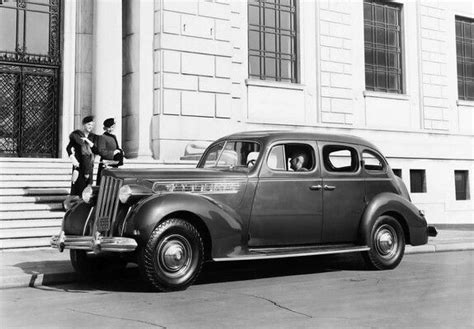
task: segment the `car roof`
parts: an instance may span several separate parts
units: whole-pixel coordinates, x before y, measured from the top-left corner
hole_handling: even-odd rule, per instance
[[[356,136],[341,134],[316,133],[316,132],[301,131],[277,130],[260,130],[258,131],[248,131],[235,133],[221,138],[217,141],[232,139],[240,140],[251,139],[257,139],[269,143],[275,142],[281,140],[306,140],[325,141],[343,143],[356,144],[365,146],[373,149],[378,150],[376,146],[362,138]]]

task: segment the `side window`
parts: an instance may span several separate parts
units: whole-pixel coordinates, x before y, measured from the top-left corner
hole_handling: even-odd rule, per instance
[[[205,159],[204,167],[214,167],[218,158],[219,154],[221,151],[224,145],[224,143],[219,143],[212,147],[208,152]]]
[[[217,166],[220,167],[230,166],[233,167],[246,167],[250,168],[254,166],[258,158],[260,149],[260,145],[255,142],[235,141],[228,141],[225,146],[219,158]]]
[[[273,170],[286,170],[285,162],[285,157],[284,146],[282,145],[278,145],[273,147],[268,157],[267,162],[268,167]]]
[[[338,145],[326,145],[323,149],[323,159],[324,165],[327,171],[334,172],[356,172],[358,169],[358,158],[357,151],[350,147]]]
[[[370,171],[384,171],[385,169],[384,163],[380,156],[376,154],[373,152],[368,151],[364,151],[362,155],[362,157],[364,161],[364,166],[365,170]]]
[[[311,171],[315,168],[315,157],[313,148],[310,145],[301,143],[288,143],[274,146],[271,150],[267,159],[267,165],[271,170],[286,171],[296,171],[300,172]]]

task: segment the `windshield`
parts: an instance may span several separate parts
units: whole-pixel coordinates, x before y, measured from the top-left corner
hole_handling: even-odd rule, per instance
[[[243,171],[247,172],[255,165],[259,155],[260,150],[260,146],[257,142],[241,141],[229,141],[216,144],[210,147],[206,153],[204,154],[199,167],[210,168],[218,168],[230,170]]]

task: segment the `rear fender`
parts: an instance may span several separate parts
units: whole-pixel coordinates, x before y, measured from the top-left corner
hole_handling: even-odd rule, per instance
[[[426,220],[420,213],[419,209],[409,201],[401,196],[393,193],[381,193],[373,198],[368,205],[363,215],[359,231],[360,233],[360,243],[366,245],[371,246],[370,234],[374,223],[377,218],[383,215],[390,215],[399,221],[405,231],[407,243],[413,245],[419,245],[427,243],[427,225]]]
[[[198,219],[204,224],[208,231],[212,245],[212,249],[211,253],[212,257],[226,257],[232,254],[240,253],[243,240],[242,233],[243,222],[239,215],[232,209],[222,204],[220,204],[208,196],[188,193],[175,194],[168,194],[154,195],[142,200],[132,210],[125,227],[123,236],[134,236],[140,245],[146,244],[153,230],[164,220],[184,212],[194,215],[190,218],[185,219],[192,221]]]

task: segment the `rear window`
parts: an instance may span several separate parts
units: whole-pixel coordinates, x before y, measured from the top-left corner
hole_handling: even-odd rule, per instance
[[[362,155],[362,157],[364,161],[364,166],[365,170],[370,171],[374,171],[383,172],[385,169],[384,163],[381,157],[377,154],[373,152],[369,151],[364,151]]]
[[[326,145],[323,149],[323,159],[324,165],[326,170],[330,172],[336,172],[347,173],[356,172],[359,167],[358,155],[356,150],[351,147],[339,145]]]

